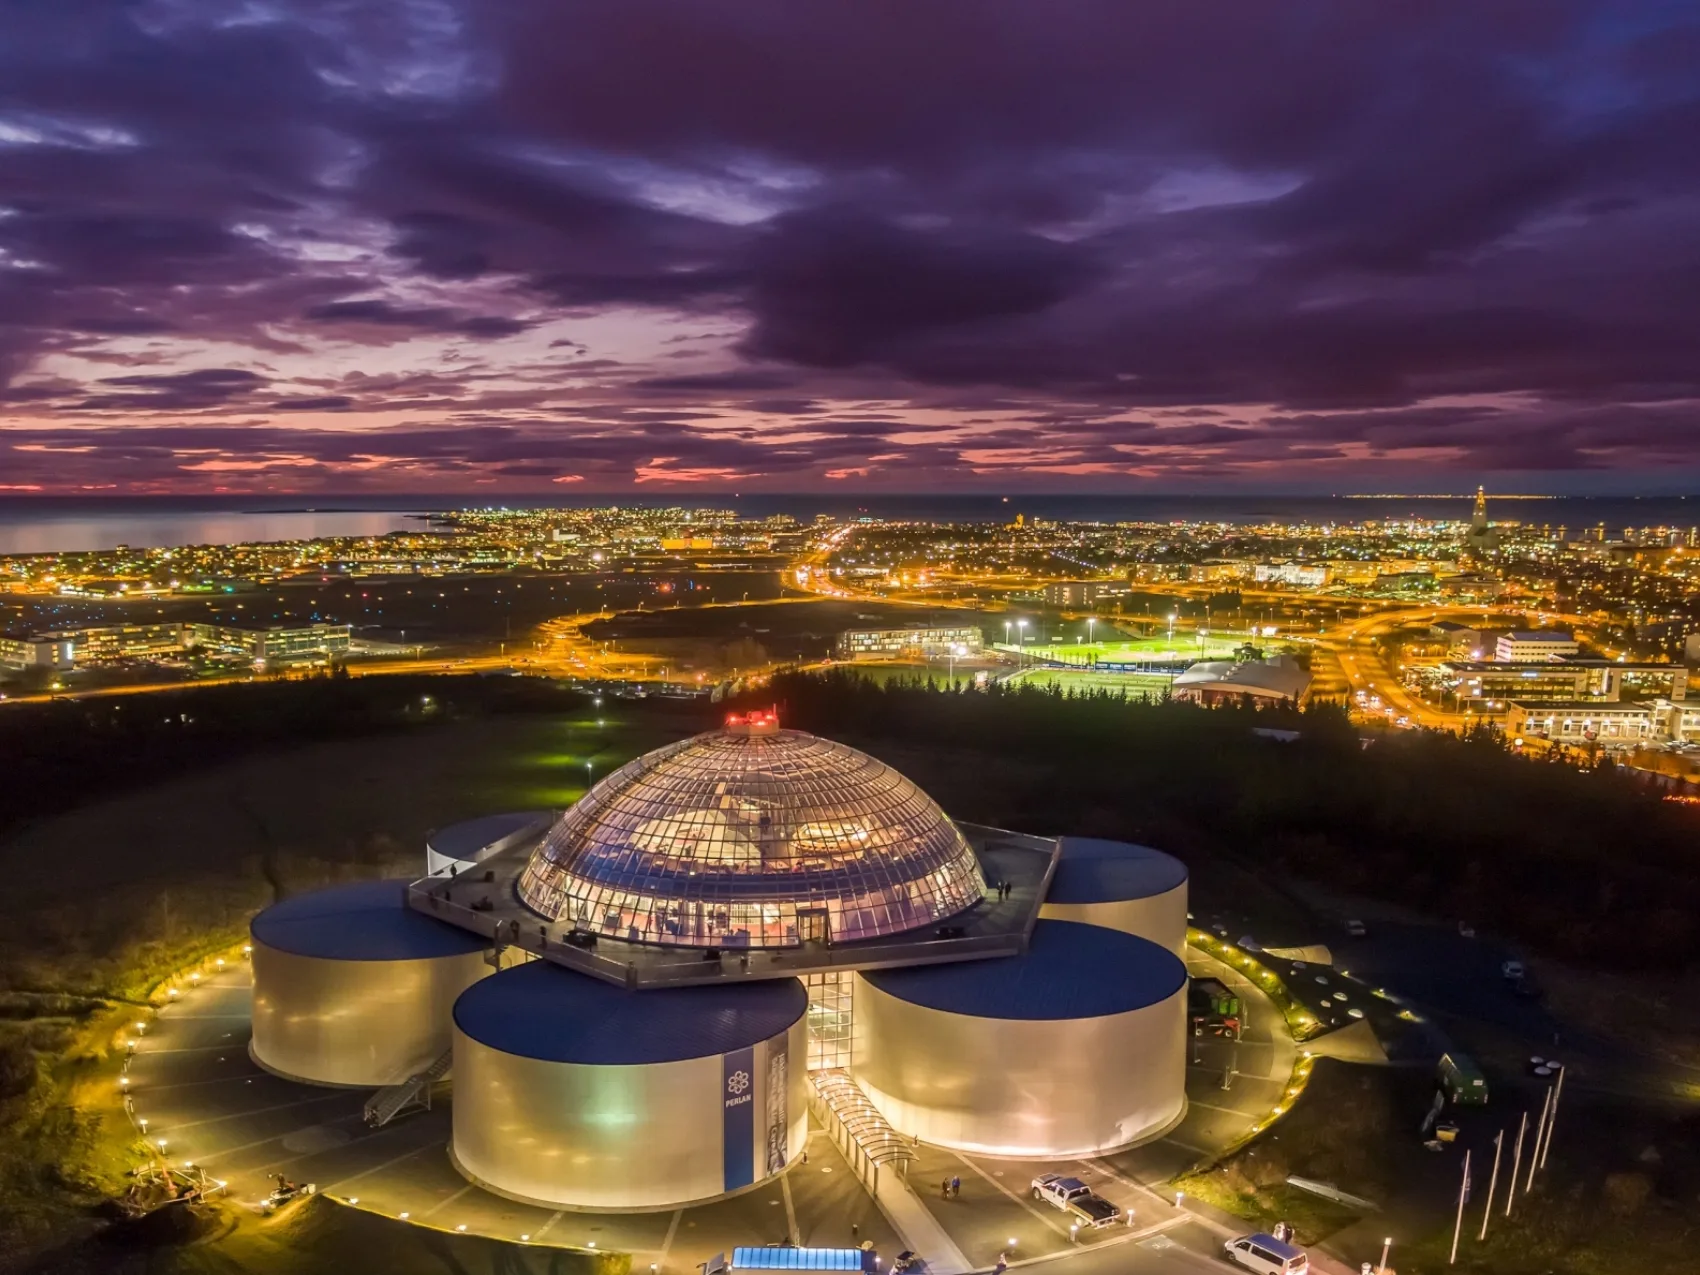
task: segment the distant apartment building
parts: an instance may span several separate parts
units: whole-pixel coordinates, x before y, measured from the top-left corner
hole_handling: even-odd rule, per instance
[[[1253,578],[1256,583],[1275,584],[1291,587],[1314,588],[1323,586],[1328,580],[1328,571],[1325,566],[1294,563],[1258,564],[1253,568]]]
[[[1675,741],[1692,742],[1700,741],[1700,703],[1692,704],[1656,700],[1654,707],[1662,712],[1661,734],[1667,739]]]
[[[1461,702],[1536,701],[1540,702],[1580,700],[1590,695],[1590,670],[1561,661],[1531,665],[1517,665],[1498,661],[1449,660],[1438,666],[1442,677]]]
[[[1189,564],[1187,569],[1189,581],[1197,583],[1225,584],[1239,582],[1252,577],[1253,564],[1244,561],[1230,560],[1210,560],[1205,562]]]
[[[939,658],[979,654],[983,649],[983,636],[978,626],[848,630],[839,634],[835,643],[835,656],[841,659],[858,659]]]
[[[188,646],[205,651],[243,657],[257,663],[281,663],[346,654],[350,646],[351,626],[320,623],[305,626],[252,629],[209,623],[193,623],[185,626],[184,640]]]
[[[1505,584],[1499,577],[1482,573],[1466,572],[1446,576],[1438,581],[1441,594],[1452,597],[1487,599],[1495,598],[1504,592]]]
[[[1131,578],[1134,583],[1151,583],[1183,580],[1189,578],[1189,565],[1176,562],[1140,562],[1133,566]]]
[[[9,671],[20,671],[32,668],[69,669],[73,663],[72,642],[43,635],[31,635],[19,637],[0,637],[0,668]]]
[[[1558,743],[1582,744],[1595,741],[1607,746],[1633,746],[1660,738],[1667,713],[1655,705],[1584,700],[1571,702],[1514,702],[1509,705],[1506,730],[1514,738],[1542,738]]]
[[[1486,637],[1482,629],[1449,621],[1439,621],[1430,625],[1430,633],[1445,642],[1449,652],[1468,660],[1480,660],[1487,648]]]
[[[1337,559],[1328,561],[1326,567],[1328,580],[1332,583],[1356,586],[1370,585],[1376,582],[1381,572],[1381,566],[1378,562],[1353,559]]]
[[[1447,660],[1438,666],[1445,682],[1461,701],[1618,701],[1685,700],[1687,693],[1687,669],[1677,664],[1622,663],[1600,659],[1557,659],[1539,662],[1515,663],[1507,661]]]
[[[36,634],[29,640],[54,644],[59,649],[54,666],[65,667],[109,663],[129,659],[149,659],[182,652],[184,648],[183,626],[178,623],[93,626]]]
[[[1113,598],[1124,596],[1129,592],[1129,585],[1119,580],[1105,581],[1063,581],[1048,583],[1041,591],[1042,600],[1048,605],[1060,608],[1077,609],[1098,606]]]
[[[1588,694],[1615,699],[1649,700],[1654,699],[1683,700],[1687,697],[1688,671],[1683,665],[1667,663],[1631,663],[1600,659],[1571,658],[1560,662],[1567,666],[1588,670]]]
[[[1497,638],[1495,646],[1495,660],[1506,663],[1536,663],[1577,655],[1581,647],[1574,635],[1565,631],[1537,631],[1515,631],[1502,634]]]

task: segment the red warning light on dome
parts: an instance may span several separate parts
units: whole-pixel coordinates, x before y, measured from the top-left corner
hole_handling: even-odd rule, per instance
[[[777,732],[779,728],[779,723],[776,710],[755,710],[742,714],[728,714],[725,720],[725,727],[728,732],[747,735],[770,734]]]

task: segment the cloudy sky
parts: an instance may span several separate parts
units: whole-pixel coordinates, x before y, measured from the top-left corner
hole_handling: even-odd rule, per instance
[[[0,493],[292,491],[1459,490],[1481,481],[1550,490],[1695,490],[1700,468],[1700,10],[1693,0],[1423,0],[1203,4],[1168,0],[536,0],[0,0]]]

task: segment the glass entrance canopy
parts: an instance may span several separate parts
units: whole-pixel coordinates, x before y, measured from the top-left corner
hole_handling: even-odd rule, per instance
[[[785,947],[816,939],[844,942],[895,934],[930,926],[979,902],[985,887],[974,852],[951,820],[914,784],[883,763],[844,745],[780,726],[769,714],[729,719],[727,727],[658,749],[625,765],[597,784],[552,829],[534,853],[519,882],[520,901],[547,919],[627,941],[694,947]]]

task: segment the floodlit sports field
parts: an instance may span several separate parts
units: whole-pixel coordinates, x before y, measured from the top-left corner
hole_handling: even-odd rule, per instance
[[[1054,688],[1066,692],[1107,692],[1137,699],[1144,697],[1159,698],[1167,691],[1172,680],[1171,675],[1162,673],[1121,673],[1047,667],[1036,667],[1014,673],[1004,680],[1004,685]]]
[[[1166,663],[1171,661],[1230,658],[1236,649],[1250,640],[1250,634],[1214,632],[1205,637],[1177,630],[1172,641],[1166,633],[1153,637],[1088,643],[1029,645],[1021,649],[1029,656],[1037,659],[1082,666],[1098,663]]]

